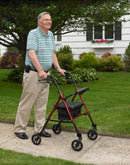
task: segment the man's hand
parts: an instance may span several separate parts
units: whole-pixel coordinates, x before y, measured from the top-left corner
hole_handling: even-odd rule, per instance
[[[63,69],[59,67],[58,66],[57,70],[61,75],[65,76],[65,74],[66,70]]]
[[[39,77],[43,79],[47,79],[47,73],[43,71],[42,71],[40,72],[39,73]]]

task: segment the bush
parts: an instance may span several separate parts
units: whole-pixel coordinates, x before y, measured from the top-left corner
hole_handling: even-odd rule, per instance
[[[66,54],[71,53],[72,53],[72,51],[69,45],[64,45],[64,47],[60,47],[59,52],[62,53]]]
[[[76,82],[77,83],[92,81],[97,79],[96,72],[96,70],[95,69],[87,68],[89,69],[83,68],[77,68],[73,71],[69,71],[72,75]],[[10,82],[22,83],[23,78],[23,74],[24,70],[23,68],[19,68],[12,70],[12,71],[8,76],[6,80]],[[51,70],[51,72],[50,70],[51,74],[56,80],[59,85],[62,84],[66,84],[70,83],[69,84],[73,83],[71,79],[66,79],[62,76],[60,76],[58,72],[55,70]],[[52,83],[53,84],[54,84],[53,80]],[[63,77],[61,78],[58,77]]]
[[[90,52],[88,53],[82,57],[79,61],[79,64],[81,68],[96,68],[94,69],[98,68],[99,64],[99,60],[95,55],[94,53]]]
[[[76,68],[73,72],[72,70],[72,74],[76,74],[77,75],[80,80],[81,78],[81,81],[76,80],[76,82],[85,82],[92,81],[97,79],[96,70],[92,68]]]
[[[120,55],[111,55],[107,57],[102,56],[100,60],[100,70],[103,71],[112,71],[116,72],[120,70],[123,70],[125,67],[125,65]]]
[[[62,68],[66,70],[71,70],[72,68],[73,58],[72,51],[70,47],[71,46],[66,45],[65,46],[60,48],[59,51],[57,51],[55,52],[57,56],[59,64],[61,67]]]
[[[55,52],[57,56],[57,58],[60,53],[65,54],[72,53],[72,51],[69,45],[64,45],[64,47],[60,47],[60,49],[59,50]]]
[[[84,54],[84,52],[79,60],[74,60],[73,65],[72,63],[72,68],[73,70],[78,67],[81,68],[92,68],[97,69],[98,68],[100,63],[99,62],[99,58],[97,58],[93,52],[91,52]]]
[[[72,66],[72,70],[74,70],[76,68],[80,67],[80,63],[79,60],[73,60]]]
[[[0,62],[0,68],[6,69],[7,68],[15,68],[17,64],[18,64],[17,59],[19,55],[19,53],[14,51],[8,51],[5,53],[4,54]]]
[[[77,83],[92,81],[96,80],[97,78],[96,74],[96,70],[91,68],[86,68],[88,69],[84,68],[77,68],[73,71],[69,71],[72,75],[74,79],[76,82]],[[59,73],[57,71],[53,70],[51,72],[52,77],[53,75],[59,85],[67,84],[71,84],[73,83],[71,79],[66,79],[62,76],[63,77],[59,78]],[[54,84],[53,80],[52,83]]]
[[[126,50],[125,51],[124,61],[126,66],[126,70],[130,72],[130,42]]]
[[[85,55],[88,53],[84,52],[80,54],[79,59],[80,59]]]
[[[68,54],[60,53],[59,52],[58,59],[58,60],[60,67],[66,70],[71,70],[72,69],[73,57],[72,53],[66,53]]]
[[[9,75],[8,74],[7,81],[11,82],[22,83],[23,78],[23,74],[24,70],[23,68],[16,68],[18,69],[14,69]]]

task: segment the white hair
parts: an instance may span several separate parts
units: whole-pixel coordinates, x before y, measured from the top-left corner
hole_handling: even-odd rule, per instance
[[[43,12],[39,14],[37,18],[37,20],[41,20],[42,16],[46,14],[50,14],[49,15],[51,14],[48,12]]]

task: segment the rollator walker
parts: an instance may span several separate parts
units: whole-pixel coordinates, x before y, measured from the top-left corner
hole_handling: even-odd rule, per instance
[[[49,121],[56,122],[58,123],[52,126],[54,127],[52,129],[55,134],[60,134],[61,130],[61,123],[72,123],[74,127],[77,134],[78,139],[72,141],[71,145],[73,150],[78,151],[82,150],[83,146],[82,141],[82,134],[79,132],[74,120],[75,119],[83,115],[87,115],[89,118],[91,122],[93,129],[89,130],[87,133],[88,138],[91,140],[96,140],[98,135],[97,130],[96,124],[94,123],[92,119],[85,103],[83,99],[82,94],[88,90],[90,89],[88,87],[84,87],[80,89],[78,89],[78,87],[74,79],[71,74],[72,73],[65,72],[65,78],[67,79],[71,79],[76,89],[76,91],[75,92],[70,94],[67,96],[63,96],[63,95],[54,77],[50,75],[51,76],[48,76],[47,80],[49,83],[51,79],[53,80],[55,85],[56,85],[59,95],[59,97],[57,101],[47,119],[42,129],[42,131],[45,129]],[[34,134],[32,137],[32,141],[35,145],[39,145],[41,142],[41,138],[39,134]],[[58,119],[56,120],[52,120],[51,118],[53,114],[57,109],[58,113]],[[79,102],[74,101],[78,94],[81,101]],[[81,112],[82,107],[84,107],[84,112]],[[71,101],[66,100],[69,98],[72,97]]]

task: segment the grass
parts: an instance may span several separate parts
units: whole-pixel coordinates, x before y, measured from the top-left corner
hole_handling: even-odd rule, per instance
[[[84,165],[82,164],[73,162],[65,160],[59,159],[48,158],[40,156],[39,157],[33,156],[29,154],[19,153],[13,151],[0,149],[0,165],[53,165],[51,164],[58,165]],[[86,165],[88,164],[83,164]]]
[[[81,88],[85,86],[89,86],[90,90],[84,93],[83,96],[88,109],[93,119],[97,124],[98,133],[102,133],[103,134],[121,136],[130,137],[130,96],[130,73],[120,72],[115,73],[105,72],[99,72],[97,73],[99,80],[91,82],[78,84],[78,87]],[[22,90],[22,84],[10,83],[3,81],[11,70],[0,70],[0,121],[14,123],[18,105]],[[62,165],[75,165],[79,163],[76,163],[59,159],[46,158],[41,156],[37,157],[27,154],[19,153],[7,150],[0,149],[0,165],[15,165],[13,164],[22,165],[29,165],[33,164],[38,165],[49,165],[53,164]],[[48,104],[47,109],[47,116],[48,116],[57,100],[58,96],[57,90],[54,86],[50,86],[50,92]],[[91,124],[87,116],[81,116],[75,120],[77,127],[83,131],[85,131],[91,128]],[[74,91],[73,85],[65,85],[61,87],[65,94],[69,94]],[[32,112],[30,117],[29,124],[34,124],[34,113],[32,108]],[[72,124],[64,124],[61,126],[65,129],[71,129],[73,128]],[[53,122],[48,123],[48,127],[52,127]],[[56,112],[53,117],[55,119],[57,116]]]
[[[119,136],[130,136],[130,100],[130,73],[124,72],[99,72],[97,73],[99,80],[91,82],[77,84],[79,88],[87,86],[91,89],[84,93],[83,97],[88,109],[94,121],[97,125],[98,132],[102,134],[114,135]],[[0,70],[0,121],[9,122],[14,122],[21,93],[22,89],[22,84],[10,83],[1,80],[5,79],[10,70]],[[57,100],[59,95],[55,86],[50,86],[50,90],[49,99],[47,107],[47,112],[46,116],[48,116]],[[83,131],[91,129],[91,124],[89,118],[86,116],[81,116],[75,120],[76,126]],[[75,91],[73,84],[69,85],[65,85],[61,86],[64,94],[67,95]],[[73,124],[62,124],[62,129],[73,129]],[[29,124],[34,124],[34,114],[33,109],[30,117]],[[47,126],[50,127],[56,123],[50,121]],[[57,118],[57,112],[52,116],[53,120]]]

